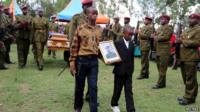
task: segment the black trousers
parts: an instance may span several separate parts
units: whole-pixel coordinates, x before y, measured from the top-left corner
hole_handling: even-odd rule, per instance
[[[127,112],[135,112],[134,102],[133,98],[132,85],[132,75],[125,74],[121,75],[119,75],[115,74],[114,79],[114,89],[112,98],[111,102],[111,106],[118,106],[118,102],[120,97],[123,86],[124,86],[125,95],[126,105]]]
[[[5,61],[6,62],[8,63],[11,62],[9,52],[10,54],[10,52],[12,41],[11,39],[6,39],[4,42],[6,48]]]

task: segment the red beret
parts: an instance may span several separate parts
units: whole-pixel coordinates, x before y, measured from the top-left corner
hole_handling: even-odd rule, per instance
[[[160,19],[164,18],[168,20],[169,21],[170,20],[170,16],[166,15],[162,15],[161,14]]]
[[[93,0],[81,0],[81,1],[83,5],[86,4],[93,3]]]
[[[193,19],[195,18],[200,20],[200,14],[196,13],[192,14],[188,17],[190,18],[194,18]]]
[[[147,16],[146,15],[145,19],[148,20],[152,21],[152,18]]]
[[[124,19],[130,20],[130,17],[124,17]]]

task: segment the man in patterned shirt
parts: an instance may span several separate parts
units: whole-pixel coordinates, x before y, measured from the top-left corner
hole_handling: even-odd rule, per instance
[[[88,22],[79,26],[77,29],[73,38],[72,45],[70,51],[70,60],[69,58],[70,64],[70,70],[71,74],[75,77],[75,95],[74,106],[75,112],[81,112],[81,111],[83,104],[83,95],[85,82],[86,76],[88,80],[89,92],[90,96],[89,98],[90,112],[97,112],[97,105],[98,107],[97,100],[97,87],[98,67],[98,58],[99,50],[98,48],[99,42],[102,38],[101,33],[102,32],[99,27],[97,27],[95,23],[98,14],[97,10],[93,8],[89,8],[88,11]]]

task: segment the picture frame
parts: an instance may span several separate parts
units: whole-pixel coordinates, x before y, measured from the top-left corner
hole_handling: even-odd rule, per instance
[[[99,48],[101,53],[103,57],[103,59],[106,65],[107,64],[111,64],[116,62],[120,62],[121,60],[121,58],[115,46],[113,41],[111,40],[109,41],[103,41],[99,43]]]

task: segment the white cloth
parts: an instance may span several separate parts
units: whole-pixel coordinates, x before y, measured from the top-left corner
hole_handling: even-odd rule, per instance
[[[129,48],[129,41],[125,40],[124,36],[123,39],[127,48]]]

